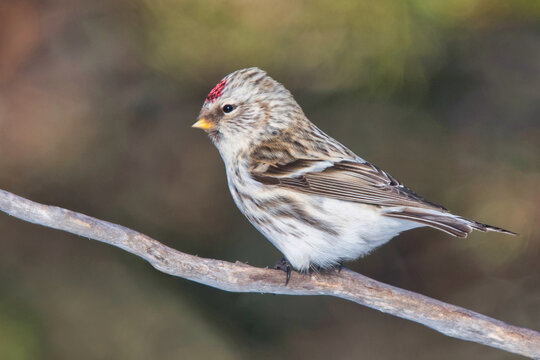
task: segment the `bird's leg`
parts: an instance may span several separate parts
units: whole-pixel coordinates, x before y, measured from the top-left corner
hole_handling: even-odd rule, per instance
[[[285,271],[286,273],[286,279],[285,286],[287,286],[291,276],[291,266],[287,259],[284,256],[282,259],[277,262],[274,266],[274,269],[279,270]]]
[[[338,273],[340,273],[343,267],[343,261],[340,261],[335,265],[324,268],[319,265],[314,264],[310,265],[310,267],[307,271],[308,274],[313,273],[331,272],[337,270]]]

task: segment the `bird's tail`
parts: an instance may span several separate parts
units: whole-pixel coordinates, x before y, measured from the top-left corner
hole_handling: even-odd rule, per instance
[[[511,235],[518,235],[518,234],[501,228],[477,222],[473,220],[469,220],[452,214],[448,212],[441,212],[430,209],[416,208],[401,208],[399,209],[389,209],[384,215],[391,217],[407,220],[423,224],[430,227],[443,231],[451,235],[464,238],[474,230],[484,231],[482,232],[491,231],[499,232]]]

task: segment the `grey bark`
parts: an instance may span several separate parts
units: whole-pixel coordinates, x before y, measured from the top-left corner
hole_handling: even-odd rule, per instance
[[[295,295],[323,295],[339,297],[389,314],[423,324],[448,336],[478,343],[533,358],[540,358],[540,333],[530,329],[510,325],[469,310],[433,299],[425,296],[376,281],[347,269],[311,274],[310,275],[294,273],[288,285],[284,285],[284,273],[276,270],[257,268],[239,262],[233,263],[190,255],[168,247],[145,235],[125,227],[58,207],[39,204],[0,189],[0,209],[8,214],[25,221],[68,232],[116,246],[148,261],[153,267],[162,272],[230,292],[250,292]]]

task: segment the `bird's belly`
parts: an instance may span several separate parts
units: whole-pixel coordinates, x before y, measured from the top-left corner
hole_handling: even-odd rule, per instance
[[[324,268],[337,265],[341,261],[355,259],[368,253],[375,248],[385,243],[402,231],[417,227],[414,223],[381,215],[377,207],[300,193],[284,189],[280,192],[272,191],[271,196],[263,191],[257,192],[257,196],[248,198],[233,196],[239,208],[255,227],[273,243],[296,269],[306,271],[312,264]]]

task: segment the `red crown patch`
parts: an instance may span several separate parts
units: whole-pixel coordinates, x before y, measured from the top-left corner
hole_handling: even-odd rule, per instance
[[[213,102],[222,95],[223,90],[226,84],[226,79],[222,79],[211,91],[207,96],[206,99],[206,101]]]

